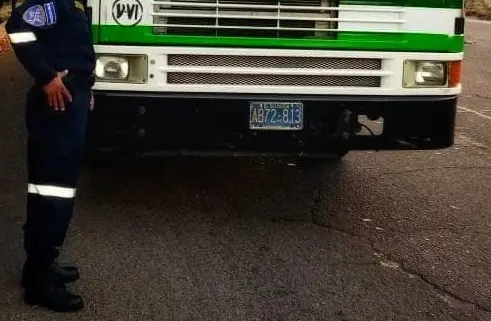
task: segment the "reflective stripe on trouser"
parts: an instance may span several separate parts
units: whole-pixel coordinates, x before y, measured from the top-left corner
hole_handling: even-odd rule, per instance
[[[43,266],[48,266],[55,260],[64,241],[73,211],[76,183],[85,142],[85,135],[90,97],[90,90],[89,86],[68,87],[73,99],[64,112],[57,112],[47,105],[45,96],[41,89],[34,86],[28,94],[26,110],[26,120],[28,132],[28,171],[27,218],[24,228],[24,246],[28,260],[32,264]]]

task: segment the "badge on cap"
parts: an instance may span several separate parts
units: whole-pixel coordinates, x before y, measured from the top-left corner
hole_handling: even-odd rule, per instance
[[[23,20],[29,24],[36,27],[41,27],[46,25],[46,15],[43,6],[39,5],[35,5],[35,6],[30,7],[24,12],[23,16]]]
[[[56,24],[57,20],[57,15],[55,6],[53,2],[44,4],[44,7],[40,5],[37,5],[30,7],[24,12],[23,17],[24,21],[33,26],[38,27],[48,26]]]

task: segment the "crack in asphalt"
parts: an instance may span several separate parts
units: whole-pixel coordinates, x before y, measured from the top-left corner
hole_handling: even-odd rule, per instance
[[[432,281],[427,277],[423,274],[406,266],[406,264],[398,262],[394,260],[389,256],[385,253],[372,242],[366,239],[362,238],[369,243],[374,251],[379,253],[386,259],[390,261],[394,262],[398,264],[400,269],[405,272],[409,274],[417,277],[425,283],[432,287],[434,289],[462,303],[474,306],[476,309],[486,312],[491,313],[491,309],[476,302],[466,299],[455,293],[448,290]],[[342,232],[342,230],[335,228],[336,232]]]
[[[394,262],[398,264],[400,269],[405,272],[412,275],[416,276],[436,290],[443,293],[448,296],[462,303],[468,304],[473,306],[478,309],[485,312],[491,313],[491,309],[482,305],[478,303],[464,298],[455,293],[454,293],[435,283],[421,273],[409,268],[404,264],[392,259],[371,241],[359,235],[345,231],[336,227],[331,226],[327,226],[321,223],[317,222],[311,222],[315,225],[320,226],[324,228],[333,230],[337,232],[348,236],[357,238],[362,240],[369,244],[374,252],[380,253],[388,260]]]
[[[376,246],[374,242],[362,236],[339,228],[334,226],[321,223],[317,218],[319,210],[319,205],[322,201],[321,191],[317,189],[314,195],[314,200],[309,210],[311,217],[311,224],[321,227],[325,229],[329,229],[350,237],[356,238],[370,245],[374,253],[380,253],[383,257],[385,259],[392,262],[397,263],[399,268],[406,273],[416,276],[425,283],[437,291],[442,293],[464,304],[471,305],[477,309],[491,314],[491,309],[476,302],[464,298],[455,293],[454,293],[435,283],[421,273],[408,267],[403,263],[398,262],[390,257],[381,249]],[[289,221],[295,222],[295,220],[291,220]]]
[[[470,225],[464,225],[456,227],[432,227],[424,228],[409,230],[395,230],[385,229],[385,234],[391,237],[403,235],[411,235],[420,233],[437,232],[451,232],[457,234],[461,234],[469,229],[473,229],[473,234],[486,235],[491,235],[491,231],[475,230],[476,226]]]
[[[384,172],[377,176],[391,175],[395,175],[420,172],[426,171],[430,171],[448,169],[453,169],[468,170],[479,169],[490,170],[491,166],[443,166],[439,167],[427,167],[421,168],[411,169],[400,171]]]
[[[473,96],[485,99],[491,99],[491,97],[478,94],[473,94],[469,96]]]

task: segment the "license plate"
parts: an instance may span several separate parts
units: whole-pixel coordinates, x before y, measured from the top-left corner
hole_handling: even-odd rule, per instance
[[[302,103],[294,102],[289,103],[287,102],[252,102],[250,105],[250,114],[249,121],[250,129],[269,130],[299,130],[303,129],[303,120],[304,116]]]

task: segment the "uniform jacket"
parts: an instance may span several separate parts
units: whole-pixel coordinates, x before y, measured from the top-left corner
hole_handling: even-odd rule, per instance
[[[71,74],[80,75],[92,79],[92,75],[95,65],[95,56],[91,36],[91,28],[87,13],[87,5],[77,0],[27,0],[16,8],[7,22],[6,29],[17,57],[25,68],[38,84],[44,85],[51,81],[60,71],[67,70]]]

